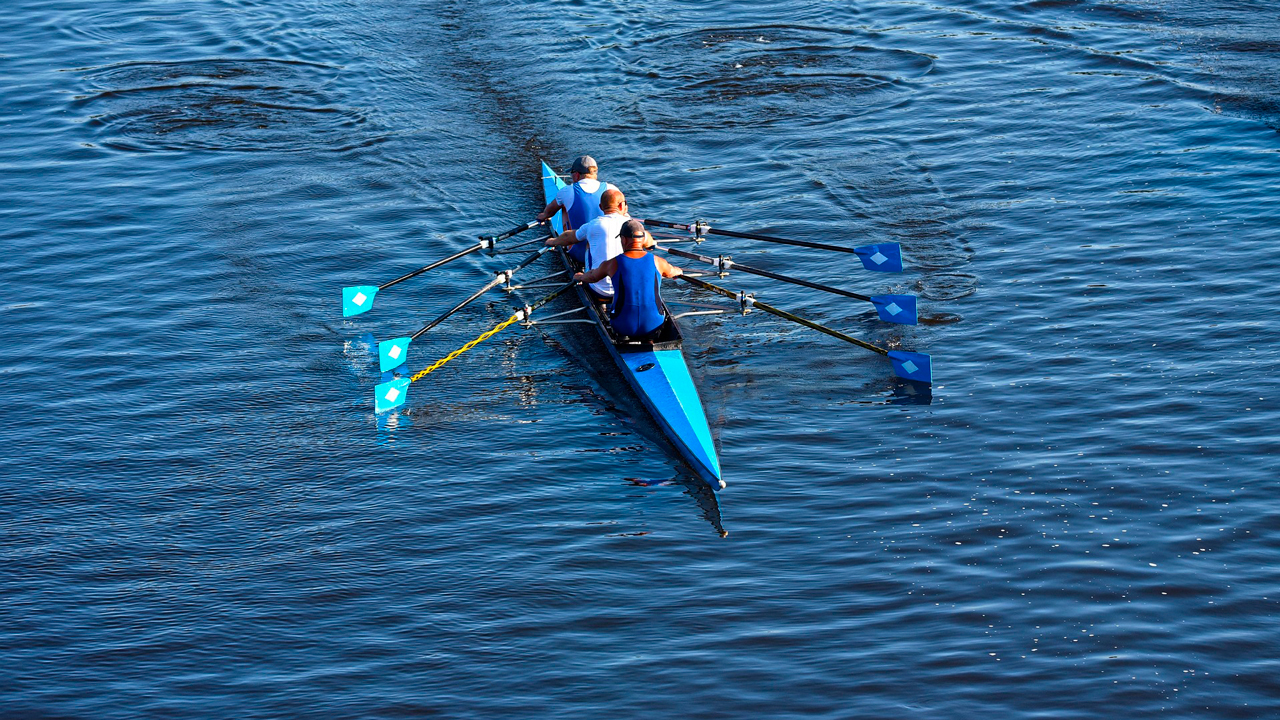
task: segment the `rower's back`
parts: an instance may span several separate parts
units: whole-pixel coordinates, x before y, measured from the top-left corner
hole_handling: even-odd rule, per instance
[[[584,155],[574,159],[570,172],[575,176],[572,184],[560,190],[555,198],[565,210],[565,215],[569,228],[576,229],[582,228],[593,219],[603,214],[601,207],[601,195],[613,186],[597,179],[598,165],[592,156]]]
[[[614,295],[611,311],[611,326],[617,335],[636,338],[651,335],[660,329],[665,319],[665,307],[662,303],[660,293],[661,274],[658,270],[654,255],[646,252],[641,257],[633,257],[627,252],[615,257],[617,271],[612,275]]]
[[[566,212],[570,227],[576,229],[584,227],[590,221],[604,214],[600,206],[602,194],[610,187],[607,183],[599,181],[594,178],[583,178],[571,185],[572,191],[572,202],[568,203]],[[592,182],[596,185],[590,192],[587,188]]]

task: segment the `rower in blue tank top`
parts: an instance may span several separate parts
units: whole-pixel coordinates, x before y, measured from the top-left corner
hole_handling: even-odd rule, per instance
[[[647,252],[646,248],[656,244],[641,221],[633,219],[622,224],[620,232],[624,253],[602,263],[593,272],[575,274],[574,280],[589,283],[597,282],[606,277],[611,277],[614,293],[610,312],[611,326],[617,335],[632,338],[644,339],[655,335],[662,327],[666,313],[660,294],[661,277],[674,278],[684,273],[681,269]]]
[[[565,230],[581,228],[589,222],[603,213],[601,209],[601,197],[605,191],[610,189],[617,190],[612,184],[601,182],[597,179],[598,167],[596,162],[592,157],[584,155],[574,160],[571,170],[572,183],[560,189],[556,196],[536,218],[540,220],[547,220],[563,209],[565,216]],[[570,256],[582,263],[585,258],[586,245],[581,242],[569,248]]]

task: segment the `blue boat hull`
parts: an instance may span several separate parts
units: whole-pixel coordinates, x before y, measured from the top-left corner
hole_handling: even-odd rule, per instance
[[[724,487],[718,458],[702,403],[692,379],[681,347],[682,339],[677,325],[671,319],[658,342],[648,343],[620,342],[613,334],[604,315],[583,286],[578,286],[577,291],[604,344],[623,376],[685,462],[705,481],[717,489]],[[542,168],[544,196],[548,203],[564,184],[544,161]],[[560,249],[561,258],[571,272],[577,269],[564,250]],[[554,232],[563,232],[563,226],[559,213],[551,222]]]

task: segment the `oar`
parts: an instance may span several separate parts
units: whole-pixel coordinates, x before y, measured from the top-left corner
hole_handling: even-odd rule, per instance
[[[695,286],[739,301],[747,307],[755,307],[777,316],[797,323],[839,339],[888,357],[896,375],[905,379],[932,384],[931,360],[928,354],[905,351],[891,351],[852,337],[835,330],[756,300],[753,296],[738,293],[682,274],[681,279]]]
[[[918,323],[916,296],[896,294],[868,296],[760,269],[733,261],[726,257],[713,258],[672,248],[656,246],[660,250],[675,256],[703,262],[716,267],[719,272],[726,272],[732,269],[863,301],[873,304],[881,320],[893,323],[914,325]]]
[[[552,248],[543,247],[527,256],[513,268],[495,272],[495,278],[464,300],[433,320],[411,336],[399,337],[380,342],[378,346],[380,370],[384,372],[398,367],[406,362],[408,349],[410,343],[439,324],[447,318],[497,286],[510,280],[515,274],[535,261]]]
[[[644,224],[684,230],[701,237],[703,233],[818,249],[854,254],[857,254],[866,270],[886,272],[901,272],[903,268],[900,247],[898,243],[881,243],[849,248],[845,247],[735,231],[716,229],[701,221],[684,224],[652,219],[644,219]]]
[[[478,244],[395,279],[378,286],[351,286],[343,288],[343,316],[347,317],[360,314],[372,308],[374,298],[379,291],[478,251],[492,248],[495,243],[508,238],[546,222],[534,220],[494,236],[480,236]]]
[[[533,312],[575,286],[576,282],[571,281],[534,303],[517,310],[512,316],[451,353],[410,377],[396,379],[375,385],[375,412],[380,413],[403,405],[407,398],[407,390],[408,386],[474,347],[483,341],[513,324],[529,318]]]

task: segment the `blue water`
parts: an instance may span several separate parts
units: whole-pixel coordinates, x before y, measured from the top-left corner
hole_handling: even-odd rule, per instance
[[[0,264],[6,344],[0,350],[0,563],[0,715],[7,718],[270,717],[1270,718],[1280,716],[1280,506],[1277,502],[1280,228],[1280,18],[1273,3],[1166,0],[990,2],[392,2],[385,0],[9,0],[0,31]],[[520,256],[472,256],[385,291],[371,314],[341,318],[340,287],[385,281],[529,218],[540,201],[538,158],[562,167],[584,151],[627,193],[633,214],[832,243],[901,242],[908,269],[896,277],[862,272],[853,257],[737,240],[710,240],[701,251],[867,293],[919,294],[922,325],[885,326],[861,303],[738,273],[723,283],[880,345],[930,353],[936,363],[931,397],[898,383],[881,357],[763,314],[688,317],[685,349],[717,440],[728,488],[715,495],[676,461],[585,325],[507,330],[414,385],[404,413],[374,417],[375,341],[412,332]],[[409,368],[422,368],[509,315],[518,300],[495,292],[414,342]],[[712,304],[716,299],[672,284],[668,300]]]

